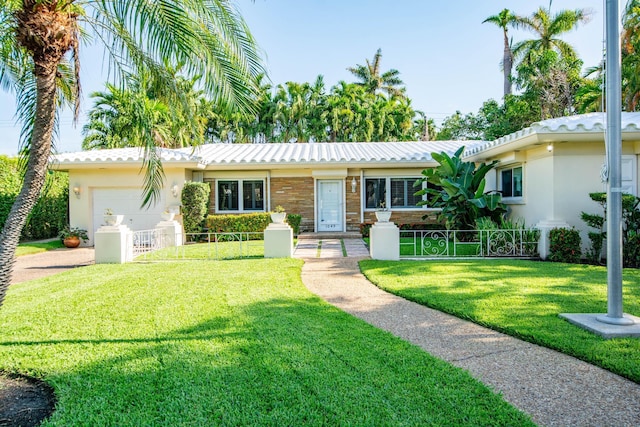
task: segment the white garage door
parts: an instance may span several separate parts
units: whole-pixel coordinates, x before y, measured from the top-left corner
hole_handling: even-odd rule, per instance
[[[151,206],[148,210],[141,209],[142,195],[142,191],[138,188],[132,189],[113,188],[93,189],[93,215],[94,233],[100,226],[104,225],[104,215],[105,209],[109,208],[117,215],[124,215],[124,219],[122,223],[133,230],[144,230],[154,228],[157,223],[161,221],[160,214],[165,210],[164,195],[155,206]]]

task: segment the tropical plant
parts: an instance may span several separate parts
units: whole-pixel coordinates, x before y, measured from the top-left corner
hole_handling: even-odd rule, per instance
[[[512,92],[512,71],[514,58],[508,34],[508,27],[513,25],[515,21],[516,15],[511,12],[510,10],[505,8],[497,15],[493,15],[484,20],[483,23],[491,23],[502,29],[504,42],[502,65],[504,78],[503,86],[504,92],[504,96],[510,95]]]
[[[67,225],[59,232],[58,237],[62,240],[75,237],[85,241],[90,240],[87,234],[87,230],[75,227],[71,227]]]
[[[640,267],[637,255],[640,251],[637,246],[640,242],[638,235],[640,231],[640,198],[630,194],[624,193],[622,196],[622,227],[623,231],[622,235],[623,245],[623,265],[626,267]],[[581,211],[581,219],[590,227],[595,229],[595,232],[589,232],[588,236],[591,242],[591,247],[587,255],[589,260],[594,263],[600,263],[604,239],[606,239],[606,225],[605,223],[607,203],[607,195],[603,192],[598,192],[594,193],[589,193],[589,197],[601,207],[603,214],[592,214]]]
[[[496,223],[500,222],[501,218],[506,211],[506,207],[502,202],[501,194],[494,191],[485,191],[486,180],[485,176],[499,162],[495,161],[488,164],[483,163],[477,166],[472,162],[462,161],[461,157],[465,146],[461,147],[451,156],[445,152],[437,153],[431,153],[432,158],[440,165],[436,167],[423,170],[421,179],[416,182],[413,187],[421,188],[415,195],[428,195],[428,201],[421,201],[417,205],[424,205],[428,203],[431,208],[440,208],[439,219],[445,221],[447,229],[464,230],[473,230],[479,218],[488,217]],[[427,219],[428,215],[422,218]]]
[[[623,104],[626,111],[637,111],[640,103],[640,0],[629,0],[625,8],[623,15],[623,29],[621,39],[621,64]]]
[[[573,47],[563,40],[559,36],[575,29],[580,24],[589,22],[591,13],[586,9],[562,10],[552,15],[550,9],[539,7],[530,17],[516,16],[511,21],[516,28],[529,31],[535,34],[536,38],[520,41],[513,46],[513,53],[517,61],[521,64],[533,64],[548,51],[555,51],[563,58],[573,60],[578,57]]]
[[[366,65],[357,64],[354,68],[353,66],[346,69],[359,79],[358,85],[364,87],[366,92],[374,95],[380,92],[384,92],[389,96],[404,96],[404,88],[399,87],[405,83],[399,78],[400,72],[395,69],[391,69],[385,72],[381,72],[381,58],[382,56],[381,49],[377,49],[372,61],[366,60]]]
[[[253,39],[246,25],[228,1],[168,0],[151,2],[140,0],[90,2],[49,0],[5,0],[0,5],[0,86],[16,93],[19,119],[23,125],[22,143],[28,148],[24,183],[0,235],[0,304],[10,282],[19,236],[28,215],[36,202],[43,184],[55,132],[58,111],[65,100],[74,103],[76,115],[79,109],[79,48],[85,39],[80,34],[94,35],[97,40],[103,41],[115,76],[120,77],[145,71],[151,75],[155,87],[177,102],[183,102],[179,88],[165,64],[186,63],[185,76],[202,75],[201,87],[218,102],[239,108],[251,109],[254,92],[254,76],[258,74],[260,66]],[[152,138],[147,138],[143,165],[145,169],[144,204],[148,205],[158,200],[163,177],[160,155]]]
[[[519,88],[531,93],[540,100],[541,119],[573,114],[573,99],[580,83],[580,73],[582,62],[572,46],[560,38],[560,36],[577,28],[580,24],[589,22],[591,12],[585,9],[565,10],[552,14],[550,9],[551,3],[548,10],[543,7],[538,8],[531,16],[516,16],[512,22],[516,28],[532,32],[536,37],[518,42],[513,47],[514,57],[517,63],[516,67],[517,75],[516,82]]]

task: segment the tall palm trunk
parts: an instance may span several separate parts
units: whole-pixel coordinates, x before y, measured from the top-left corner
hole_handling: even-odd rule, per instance
[[[56,71],[56,63],[47,67],[36,65],[34,72],[36,79],[36,114],[31,139],[30,151],[23,186],[10,211],[0,236],[0,306],[3,302],[10,282],[15,261],[15,253],[21,232],[28,216],[38,199],[46,178],[47,166],[51,150],[52,137],[54,128],[56,108],[56,87],[55,83]]]
[[[504,86],[504,96],[510,95],[512,92],[512,81],[511,77],[513,65],[513,53],[512,53],[508,38],[508,35],[506,31],[504,31],[504,47],[503,64]]]

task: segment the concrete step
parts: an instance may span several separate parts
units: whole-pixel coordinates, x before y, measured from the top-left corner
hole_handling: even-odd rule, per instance
[[[327,232],[309,233],[305,232],[300,234],[297,236],[298,240],[313,239],[321,239],[319,240],[328,239],[362,239],[361,233],[357,232]]]

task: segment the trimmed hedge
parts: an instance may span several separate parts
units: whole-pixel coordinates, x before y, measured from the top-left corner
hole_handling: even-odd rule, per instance
[[[181,196],[183,220],[183,225],[186,233],[195,233],[201,231],[202,225],[205,219],[209,200],[210,188],[209,184],[189,181],[184,183]]]
[[[250,214],[234,214],[212,215],[208,215],[205,223],[210,232],[222,233],[227,232],[263,232],[271,222],[270,213],[252,213]]]
[[[302,218],[302,216],[298,214],[287,214],[286,221],[291,227],[293,230],[294,235],[299,235],[300,226]]]
[[[40,197],[29,216],[21,234],[21,239],[26,240],[43,239],[57,237],[59,231],[65,227],[68,223],[68,174],[64,172],[48,171],[44,187]],[[0,156],[0,224],[4,226],[10,210],[22,185],[22,175],[19,168],[19,159]]]
[[[210,232],[220,233],[235,232],[263,232],[271,222],[271,218],[270,213],[251,213],[249,214],[234,214],[208,215],[205,223]],[[299,228],[302,217],[297,214],[287,214],[286,221],[291,227],[296,236],[299,232]]]

